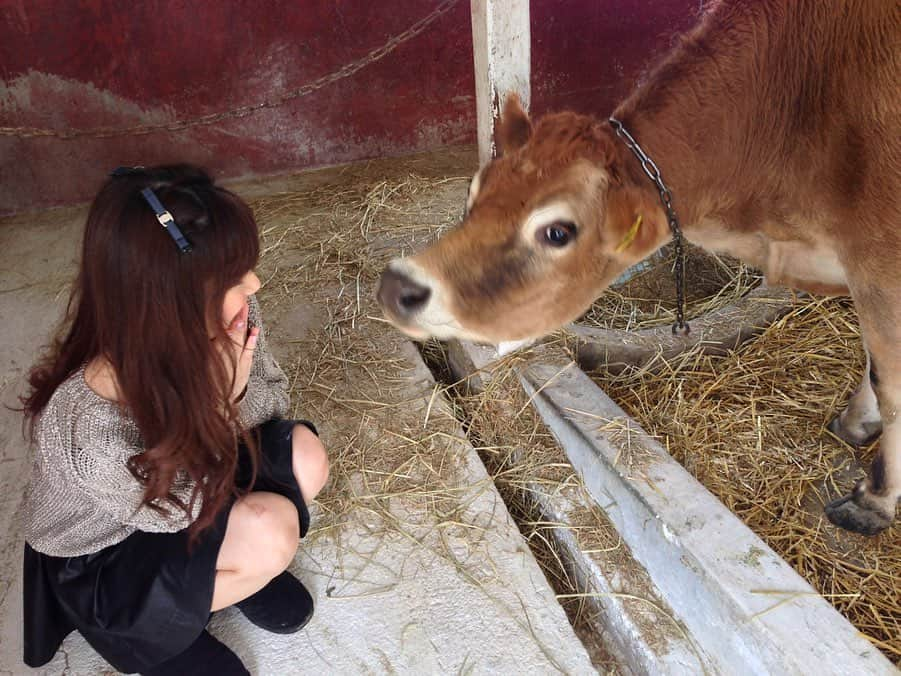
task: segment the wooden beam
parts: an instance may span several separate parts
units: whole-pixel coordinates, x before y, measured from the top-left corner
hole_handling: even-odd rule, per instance
[[[529,111],[530,99],[530,23],[529,0],[471,0],[478,135],[479,160],[482,167],[495,156],[494,131],[506,94],[513,92],[518,94],[525,110]]]

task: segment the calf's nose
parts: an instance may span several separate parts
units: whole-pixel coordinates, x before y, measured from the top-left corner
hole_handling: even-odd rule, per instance
[[[402,273],[389,267],[382,274],[377,296],[379,303],[389,314],[401,319],[408,319],[423,309],[431,296],[431,289],[414,281]]]

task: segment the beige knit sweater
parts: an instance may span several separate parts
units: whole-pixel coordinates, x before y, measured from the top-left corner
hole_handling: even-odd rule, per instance
[[[25,538],[34,549],[49,555],[67,557],[92,553],[122,541],[135,531],[172,532],[186,528],[197,516],[201,505],[196,503],[193,516],[189,518],[183,511],[170,507],[168,517],[141,505],[144,489],[127,468],[127,459],[145,450],[141,435],[134,421],[115,404],[96,394],[86,383],[83,365],[57,388],[37,422],[33,447],[33,464],[24,506]],[[251,296],[248,319],[261,328],[245,395],[239,405],[241,422],[247,429],[287,412],[289,405],[287,378],[267,348],[258,302]],[[173,487],[173,492],[187,502],[194,484],[185,477]]]

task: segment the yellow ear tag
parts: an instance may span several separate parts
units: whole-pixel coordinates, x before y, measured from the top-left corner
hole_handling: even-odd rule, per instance
[[[636,237],[640,228],[642,221],[642,217],[640,213],[621,242],[617,247],[615,251],[617,253],[621,253],[627,249],[632,244]]]

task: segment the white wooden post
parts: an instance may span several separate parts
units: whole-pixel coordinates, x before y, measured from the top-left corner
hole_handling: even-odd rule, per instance
[[[471,0],[477,115],[479,160],[482,167],[495,155],[494,134],[495,126],[507,94],[513,91],[519,95],[524,110],[528,111],[530,103],[530,45],[529,0]]]

